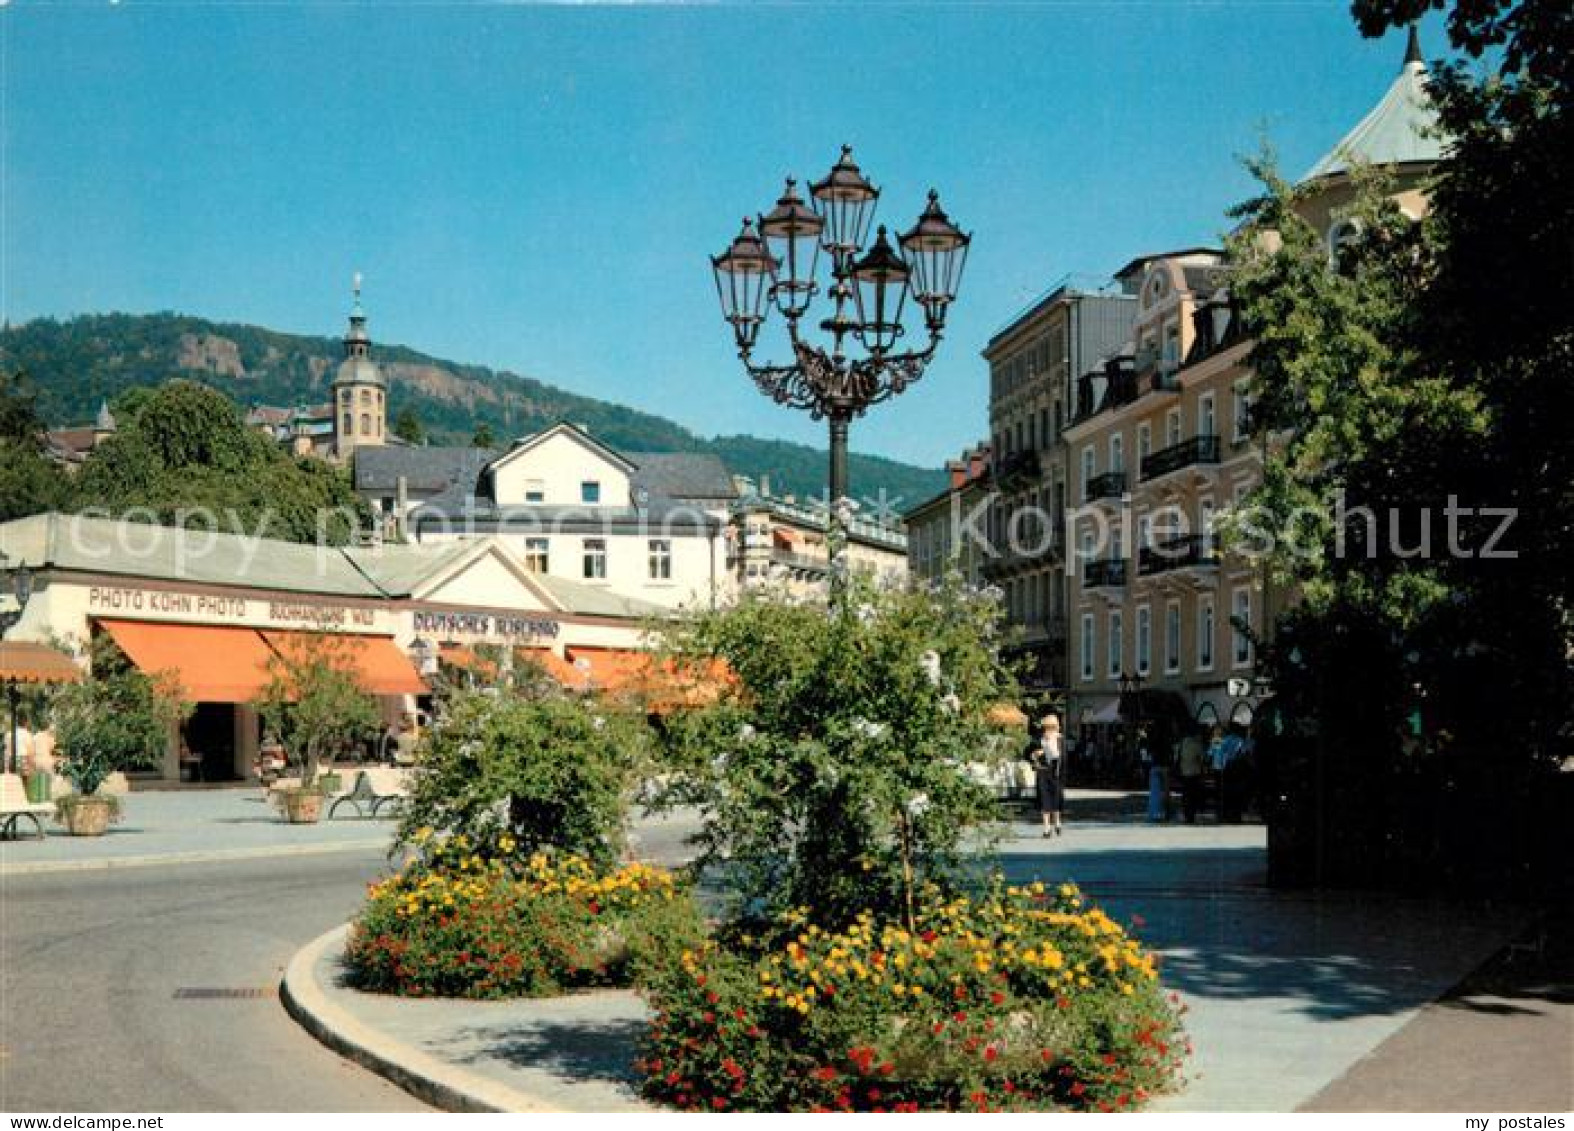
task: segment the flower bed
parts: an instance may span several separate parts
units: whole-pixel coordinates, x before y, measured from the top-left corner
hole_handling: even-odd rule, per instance
[[[515,844],[506,836],[495,845],[496,855],[480,856],[462,836],[426,845],[419,859],[395,876],[369,888],[368,899],[350,934],[345,956],[355,984],[363,989],[404,995],[479,998],[538,997],[594,985],[627,985],[673,939],[680,945],[697,937],[698,919],[691,900],[668,871],[635,863],[602,873],[581,856],[536,854],[524,858],[510,856]]]
[[[769,941],[742,936],[689,949],[650,989],[655,1016],[641,1063],[646,1097],[687,1110],[863,1110],[1132,1109],[1177,1082],[1186,1047],[1175,1002],[1160,989],[1154,956],[1069,884],[1052,891],[1037,883],[1023,887],[998,886],[977,900],[928,896],[913,930],[863,918],[833,933],[788,917]]]

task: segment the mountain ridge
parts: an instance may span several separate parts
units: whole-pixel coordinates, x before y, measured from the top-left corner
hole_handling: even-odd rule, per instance
[[[101,401],[113,401],[128,389],[174,378],[194,379],[221,389],[243,405],[265,404],[285,407],[323,403],[342,352],[340,340],[323,335],[297,334],[241,322],[223,322],[172,312],[81,314],[65,318],[43,317],[0,328],[0,367],[27,372],[40,392],[39,409],[53,427],[90,421]],[[378,343],[373,354],[389,380],[389,424],[407,407],[417,413],[431,443],[465,443],[484,420],[499,437],[518,436],[565,419],[584,426],[610,446],[629,451],[694,451],[718,454],[732,472],[758,479],[768,475],[775,493],[814,496],[824,491],[826,452],[806,444],[742,435],[705,437],[656,414],[572,392],[528,375],[437,357],[405,345]],[[863,499],[886,498],[899,509],[935,495],[944,485],[944,472],[854,452],[848,461],[854,496]]]

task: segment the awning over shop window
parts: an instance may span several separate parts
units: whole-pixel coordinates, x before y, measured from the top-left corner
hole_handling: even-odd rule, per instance
[[[1121,721],[1119,696],[1109,696],[1094,700],[1085,700],[1078,721],[1083,724],[1102,725],[1114,724]]]
[[[135,666],[148,675],[171,674],[179,681],[182,696],[191,702],[242,703],[256,700],[268,682],[267,664],[272,653],[260,634],[252,628],[165,624],[110,620],[98,621]]]
[[[269,681],[268,665],[272,655],[302,634],[239,627],[153,623],[104,619],[98,622],[139,669],[151,675],[169,673],[179,681],[182,696],[192,702],[245,703],[258,699]],[[427,688],[411,663],[389,638],[332,634],[333,639],[354,661],[362,688],[373,695],[386,696],[426,693]]]
[[[497,663],[479,655],[470,647],[458,645],[442,645],[439,653],[441,663],[452,667],[464,669],[486,679],[495,679],[499,673],[499,667]]]
[[[598,647],[569,647],[566,659],[547,649],[521,649],[519,654],[541,665],[561,685],[571,690],[601,693],[632,701],[656,712],[710,705],[718,700],[723,688],[737,681],[725,664],[715,660],[700,671],[685,671],[669,660],[663,660],[641,650]]]
[[[81,678],[82,673],[70,656],[57,649],[41,643],[0,641],[0,682],[37,683],[75,682]]]
[[[336,646],[341,646],[357,666],[361,688],[369,693],[380,696],[423,695],[429,690],[411,662],[397,647],[390,638],[341,634],[328,634]],[[274,649],[287,648],[291,639],[303,634],[275,631],[263,631],[262,635]]]

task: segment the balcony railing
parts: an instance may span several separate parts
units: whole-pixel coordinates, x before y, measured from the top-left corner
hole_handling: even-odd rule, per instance
[[[1141,549],[1138,560],[1138,572],[1142,577],[1180,569],[1217,566],[1220,556],[1216,538],[1206,534],[1194,534],[1169,539],[1154,546]]]
[[[1127,577],[1127,561],[1123,559],[1110,559],[1106,560],[1090,562],[1085,565],[1083,575],[1083,589],[1125,586]]]
[[[1220,462],[1220,441],[1218,435],[1203,435],[1169,446],[1143,458],[1141,464],[1141,478],[1145,481],[1194,465],[1205,464],[1216,464]]]
[[[993,474],[997,484],[1006,489],[1037,479],[1041,473],[1042,467],[1040,454],[1037,450],[1025,449],[1001,457],[996,463],[993,469]]]
[[[1119,499],[1126,491],[1127,479],[1124,471],[1112,471],[1093,477],[1087,481],[1085,489],[1085,502],[1091,502],[1104,499]]]

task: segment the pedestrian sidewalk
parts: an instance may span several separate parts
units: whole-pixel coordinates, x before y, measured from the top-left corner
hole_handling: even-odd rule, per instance
[[[325,819],[315,825],[288,825],[265,799],[261,786],[230,789],[134,792],[122,798],[124,817],[102,837],[72,837],[54,822],[45,820],[46,838],[0,841],[0,876],[99,868],[307,854],[389,847],[394,826],[393,820]]]
[[[1348,1071],[1502,946],[1526,920],[1519,911],[1379,896],[1276,893],[1265,888],[1265,832],[1260,826],[1156,826],[1117,819],[1072,824],[1066,836],[1045,841],[1024,821],[1000,848],[1003,869],[1012,881],[1072,879],[1162,954],[1164,982],[1181,994],[1196,1049],[1185,1090],[1154,1105],[1164,1111],[1294,1111]],[[298,1016],[311,1016],[300,1002],[318,1002],[321,1015],[305,1023],[331,1045],[399,1081],[438,1106],[511,1110],[638,1111],[632,1064],[646,1014],[632,993],[601,993],[541,1002],[482,1003],[405,1000],[350,991],[341,982],[342,932],[320,940],[297,957],[288,976],[287,993]],[[1424,1089],[1416,1093],[1415,1109],[1429,1107]]]

